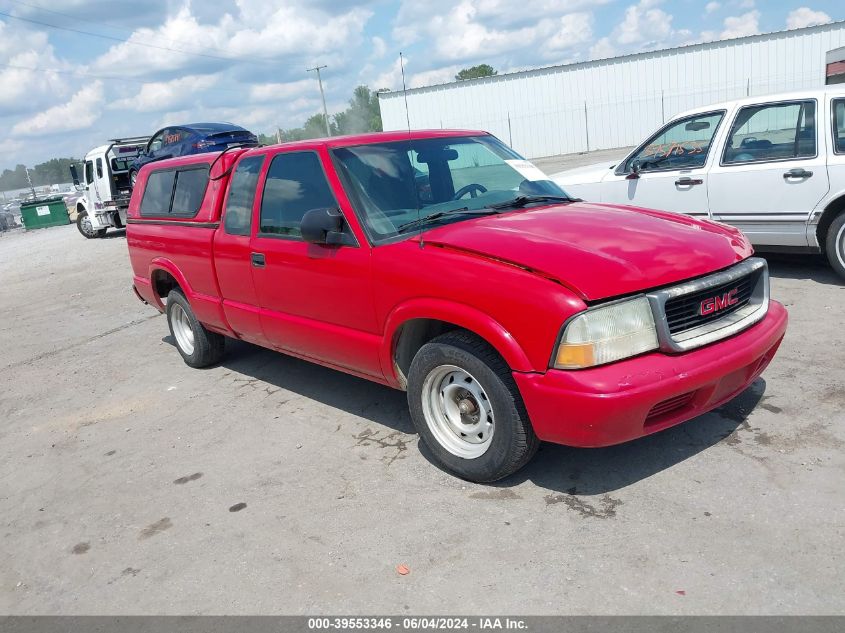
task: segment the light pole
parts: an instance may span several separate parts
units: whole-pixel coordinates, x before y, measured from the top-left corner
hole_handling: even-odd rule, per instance
[[[331,134],[326,104],[320,71],[321,69],[325,69],[327,65],[317,66],[318,67],[306,69],[308,72],[315,71],[317,76],[318,81],[320,90],[323,108],[325,124],[326,128],[327,136],[331,136]]]

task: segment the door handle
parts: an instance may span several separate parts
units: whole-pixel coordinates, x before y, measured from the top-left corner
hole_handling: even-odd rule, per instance
[[[265,255],[260,253],[251,253],[251,262],[253,267],[263,268],[265,265]]]
[[[802,168],[794,168],[784,173],[783,176],[785,179],[794,178],[799,178],[803,179],[805,178],[809,178],[813,176],[813,172],[806,170]]]
[[[675,181],[676,186],[688,186],[703,185],[703,179],[695,179],[688,177],[682,177]]]

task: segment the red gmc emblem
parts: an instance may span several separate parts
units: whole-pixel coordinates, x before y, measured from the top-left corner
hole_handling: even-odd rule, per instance
[[[735,288],[719,296],[709,298],[702,301],[700,305],[699,312],[701,316],[706,316],[725,309],[738,303],[737,294],[739,289]]]

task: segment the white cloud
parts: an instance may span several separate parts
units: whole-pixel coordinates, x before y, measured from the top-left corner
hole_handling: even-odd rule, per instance
[[[710,14],[715,12],[719,10],[722,6],[720,2],[712,1],[707,3],[705,7],[705,13]]]
[[[495,57],[507,55],[512,66],[522,66],[521,59],[530,58],[535,64],[538,57],[544,60],[558,58],[561,50],[573,50],[592,39],[592,13],[580,10],[606,3],[611,0],[539,0],[531,5],[530,11],[514,11],[513,0],[462,0],[458,2],[447,0],[431,0],[426,3],[410,0],[405,0],[400,7],[393,31],[393,39],[405,47],[422,41],[431,53],[432,65],[442,62],[459,62],[466,66],[480,60],[488,61]]]
[[[617,50],[608,37],[603,37],[596,42],[590,49],[590,59],[594,60],[599,59],[604,59],[616,56],[617,54]]]
[[[828,23],[832,21],[831,17],[827,14],[821,11],[814,11],[807,7],[801,7],[788,14],[786,25],[788,29],[795,29],[824,24]]]
[[[667,39],[672,33],[672,16],[658,7],[662,0],[641,0],[638,4],[630,6],[626,9],[624,20],[614,32],[614,39],[624,45],[635,44],[645,42],[661,42]]]
[[[103,91],[103,85],[101,81],[96,81],[80,89],[67,103],[52,107],[34,116],[20,121],[14,125],[11,131],[13,136],[40,136],[44,135],[84,129],[91,127],[100,117],[104,100]]]
[[[434,69],[413,74],[409,79],[409,88],[414,88],[439,84],[455,81],[455,75],[462,69],[462,65],[451,65],[442,68]]]
[[[371,58],[376,59],[380,59],[386,54],[387,50],[387,45],[384,39],[378,36],[374,36],[371,40],[372,48]]]
[[[217,75],[192,75],[166,82],[155,82],[145,83],[136,95],[115,101],[109,105],[109,109],[130,110],[141,112],[161,112],[195,102],[197,93],[209,89],[217,83],[219,78]]]
[[[286,55],[303,57],[346,50],[360,43],[364,26],[372,15],[370,10],[359,7],[328,11],[323,10],[304,0],[280,4],[251,0],[238,0],[238,15],[224,14],[216,24],[200,23],[188,3],[157,28],[142,28],[133,32],[128,42],[115,45],[93,62],[94,68],[113,70],[116,66],[133,75],[141,75],[156,71],[172,71],[195,65],[200,61],[214,67],[230,66],[234,63],[257,63],[272,68],[270,62]]]
[[[296,81],[284,83],[274,83],[256,84],[251,87],[249,93],[249,98],[250,102],[257,102],[278,101],[287,100],[296,97],[311,97],[316,99],[319,89],[316,79],[305,79]]]
[[[724,20],[724,29],[720,35],[720,39],[729,39],[755,35],[760,33],[759,25],[760,11],[753,10],[739,16],[733,16],[729,17]]]

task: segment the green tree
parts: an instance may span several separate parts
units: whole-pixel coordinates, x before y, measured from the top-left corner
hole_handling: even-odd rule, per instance
[[[351,134],[382,131],[382,124],[378,99],[378,92],[371,91],[367,86],[359,85],[354,91],[352,97],[349,101],[349,107],[333,117],[335,126],[340,134]]]
[[[494,76],[499,73],[491,66],[487,64],[478,65],[460,70],[455,76],[455,80],[459,81],[484,77]]]

